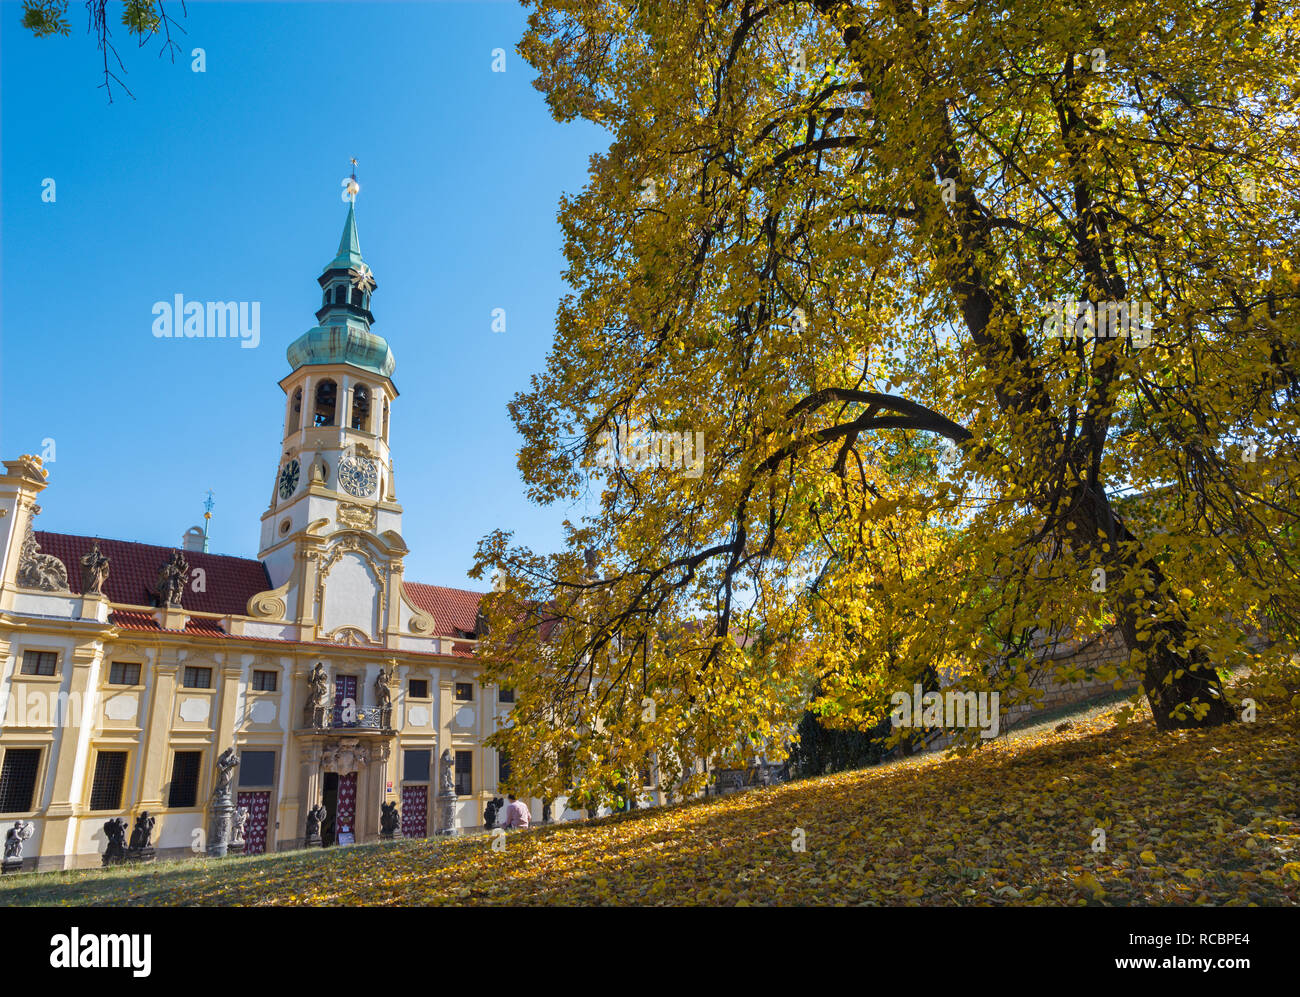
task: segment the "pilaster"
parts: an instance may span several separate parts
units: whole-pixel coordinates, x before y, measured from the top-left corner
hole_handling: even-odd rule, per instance
[[[68,684],[68,703],[80,702],[83,707],[71,726],[62,726],[57,729],[51,764],[53,774],[52,789],[41,840],[41,853],[64,856],[64,868],[71,868],[76,858],[79,817],[85,812],[83,798],[88,771],[93,763],[90,748],[92,738],[99,728],[99,705],[95,698],[103,652],[103,645],[98,640],[77,646],[71,657]]]
[[[162,787],[170,738],[179,666],[175,650],[168,649],[157,651],[157,660],[152,670],[152,686],[148,691],[149,713],[144,723],[143,750],[145,755],[141,769],[141,785],[137,788],[138,807],[155,811],[163,809]]]

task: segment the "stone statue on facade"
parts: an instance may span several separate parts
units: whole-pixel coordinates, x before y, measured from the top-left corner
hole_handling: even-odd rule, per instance
[[[34,834],[34,825],[30,822],[15,821],[13,825],[6,833],[4,849],[4,859],[15,858],[21,858],[23,843]]]
[[[440,792],[438,798],[438,833],[448,835],[455,833],[456,787],[454,769],[454,757],[450,749],[444,749],[440,757]]]
[[[322,802],[308,809],[306,816],[306,833],[304,843],[305,847],[321,846],[321,827],[327,816],[327,811]]]
[[[239,763],[239,758],[233,745],[223,751],[217,761],[218,772],[214,796],[229,795],[235,769]]]
[[[17,871],[21,869],[23,862],[22,852],[25,841],[34,834],[34,826],[32,822],[15,821],[13,825],[6,833],[2,866],[5,873]]]
[[[239,765],[239,757],[233,745],[225,749],[217,759],[217,777],[210,808],[212,828],[207,851],[209,856],[217,858],[225,857],[229,851],[230,833],[235,807],[232,797],[232,786],[235,768]]]
[[[34,506],[32,517],[28,519],[27,528],[20,548],[18,569],[15,580],[18,586],[45,591],[69,591],[66,567],[60,559],[52,555],[41,553],[39,545],[34,536],[34,518],[39,512],[39,506]]]
[[[308,699],[305,709],[305,725],[310,728],[319,729],[329,726],[326,721],[329,698],[329,681],[322,663],[318,662],[308,677],[309,687]]]
[[[238,854],[243,853],[246,847],[245,829],[250,816],[250,811],[248,807],[240,807],[233,813],[231,839],[229,845],[229,852]]]
[[[151,842],[152,833],[157,820],[146,810],[137,817],[131,833],[129,845],[126,850],[126,858],[133,862],[150,862],[154,860],[156,852]]]
[[[160,606],[172,608],[181,608],[184,590],[188,579],[189,566],[183,552],[174,549],[169,559],[159,570],[155,590]]]
[[[390,660],[390,668],[386,671],[382,666],[375,681],[376,704],[380,712],[381,727],[385,729],[391,729],[392,701],[391,683],[393,674],[391,666],[396,664],[396,660]]]
[[[133,850],[145,849],[151,846],[152,831],[156,824],[156,820],[146,809],[136,819],[131,834],[129,848]]]
[[[109,574],[110,559],[100,551],[98,540],[93,543],[92,550],[80,559],[81,569],[82,595],[103,596],[103,586]]]
[[[381,804],[380,830],[381,836],[387,839],[396,837],[400,826],[400,812],[396,803],[391,801]]]
[[[104,866],[121,863],[126,859],[125,849],[127,829],[127,821],[120,816],[109,820],[102,826],[107,843],[102,860]]]
[[[440,757],[441,773],[440,777],[441,795],[456,795],[456,788],[454,770],[454,759],[451,750],[446,748]]]

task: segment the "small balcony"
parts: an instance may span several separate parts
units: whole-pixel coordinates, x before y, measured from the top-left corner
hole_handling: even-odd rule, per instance
[[[331,712],[331,730],[345,729],[349,730],[360,729],[379,731],[389,728],[390,723],[384,723],[383,711],[377,707],[362,707],[346,710],[342,707],[334,707]]]
[[[301,733],[310,733],[345,732],[355,734],[391,735],[393,731],[391,725],[391,708],[367,707],[335,707],[310,711]]]

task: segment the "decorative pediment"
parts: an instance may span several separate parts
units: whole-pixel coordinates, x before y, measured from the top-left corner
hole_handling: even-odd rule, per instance
[[[360,629],[352,626],[343,626],[325,635],[328,641],[346,646],[364,647],[379,646],[379,642],[371,639],[371,637]]]

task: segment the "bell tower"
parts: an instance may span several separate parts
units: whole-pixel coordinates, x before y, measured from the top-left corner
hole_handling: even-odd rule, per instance
[[[288,346],[286,355],[291,371],[279,384],[287,397],[280,450],[268,510],[263,514],[259,555],[276,589],[295,589],[296,618],[312,627],[316,639],[337,640],[344,629],[357,644],[380,639],[387,628],[386,594],[400,581],[401,557],[407,552],[400,535],[402,508],[397,505],[389,440],[391,407],[398,394],[391,378],[396,363],[386,340],[372,331],[371,298],[378,285],[361,254],[355,214],[356,183],[355,169],[344,194],[349,206],[337,252],[318,278],[322,296],[314,326]]]

